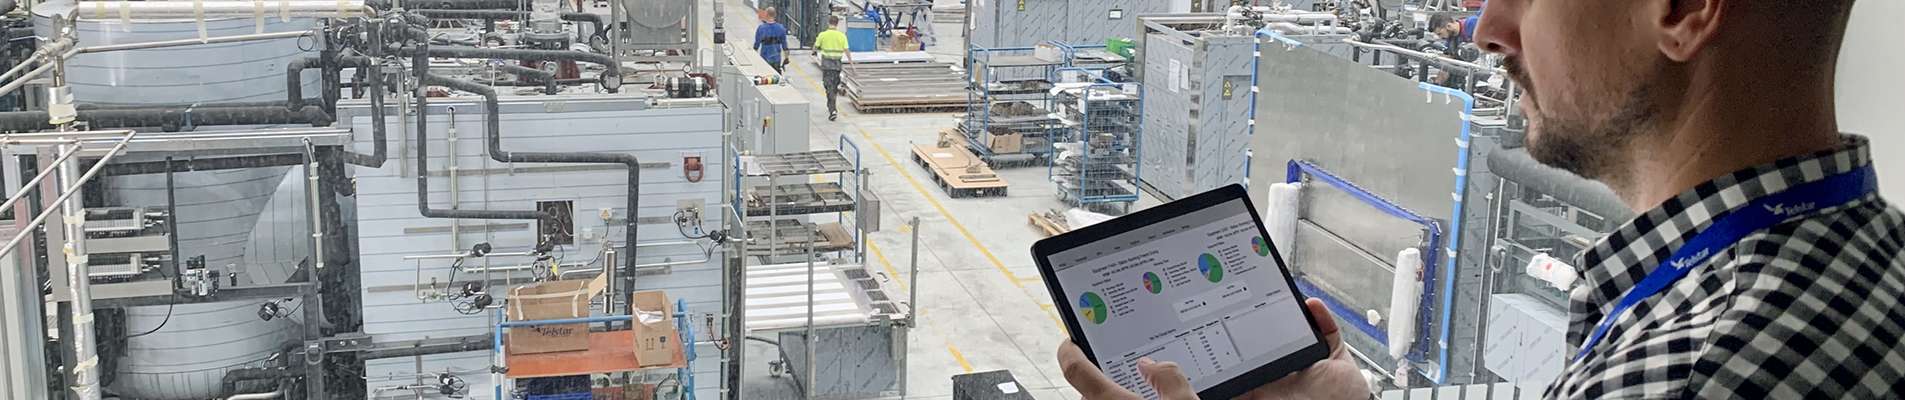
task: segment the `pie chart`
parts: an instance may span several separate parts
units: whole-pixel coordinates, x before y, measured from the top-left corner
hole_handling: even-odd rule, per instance
[[[1078,309],[1083,319],[1090,321],[1094,324],[1101,324],[1105,322],[1108,316],[1108,312],[1107,305],[1099,294],[1091,292],[1085,292],[1079,299]]]
[[[1164,288],[1164,286],[1159,275],[1154,272],[1145,272],[1143,275],[1143,284],[1146,290],[1153,294],[1160,294]]]
[[[1252,238],[1252,249],[1260,256],[1269,256],[1271,249],[1270,245],[1265,238],[1260,236]]]
[[[1221,281],[1224,273],[1222,264],[1217,257],[1211,254],[1206,253],[1201,255],[1198,260],[1198,266],[1199,272],[1207,278],[1211,283],[1216,283]]]

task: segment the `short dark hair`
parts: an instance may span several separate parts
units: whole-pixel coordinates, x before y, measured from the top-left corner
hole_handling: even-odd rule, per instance
[[[1425,28],[1432,30],[1441,28],[1456,21],[1450,14],[1436,14],[1430,17],[1428,26]]]
[[[840,24],[841,20],[840,16],[836,15],[829,15],[829,25],[836,25]]]

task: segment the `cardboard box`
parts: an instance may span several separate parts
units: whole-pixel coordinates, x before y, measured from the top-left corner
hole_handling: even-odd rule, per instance
[[[898,52],[915,51],[920,50],[915,47],[917,42],[913,40],[911,36],[902,32],[898,32],[891,35],[890,50],[888,51]]]
[[[637,362],[643,367],[668,365],[674,362],[674,355],[682,349],[673,316],[674,312],[671,302],[663,291],[643,291],[633,293],[630,300],[635,312],[634,335]]]
[[[590,301],[592,297],[590,281],[571,280],[546,282],[517,286],[510,290],[506,312],[509,320],[516,321],[580,318],[589,316]],[[510,328],[506,334],[508,341],[506,345],[509,354],[529,354],[587,350],[589,346],[589,324],[576,324],[544,325]]]
[[[1023,134],[1013,133],[1002,135],[988,135],[989,142],[987,147],[992,153],[999,154],[1012,154],[1021,152],[1023,149]]]

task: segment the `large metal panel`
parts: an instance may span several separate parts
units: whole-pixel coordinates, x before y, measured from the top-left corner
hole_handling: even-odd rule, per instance
[[[1165,12],[1169,7],[1168,2],[1155,0],[977,0],[970,2],[971,10],[967,37],[970,44],[986,48],[1029,47],[1046,41],[1055,41],[1077,44],[1099,44],[1112,37],[1132,38],[1138,35],[1135,22],[1137,15]]]
[[[446,303],[418,301],[413,287],[420,273],[424,283],[449,280],[449,260],[404,261],[404,256],[460,253],[478,242],[489,242],[501,253],[527,251],[534,243],[533,221],[500,221],[425,219],[417,213],[415,169],[398,166],[416,159],[395,149],[431,146],[431,200],[434,207],[452,207],[449,161],[454,158],[457,168],[455,208],[529,210],[538,201],[574,201],[576,245],[559,252],[565,263],[589,263],[605,240],[620,243],[626,195],[626,170],[620,166],[506,163],[491,161],[485,152],[482,105],[468,99],[441,99],[431,102],[429,142],[415,143],[415,133],[391,120],[392,151],[391,162],[378,169],[355,167],[358,180],[358,225],[365,331],[379,342],[489,334],[493,314],[460,315]],[[708,205],[719,205],[726,162],[721,156],[722,111],[715,107],[646,109],[641,99],[576,96],[517,102],[504,99],[502,120],[503,146],[509,150],[631,152],[643,161],[640,210],[636,212],[639,242],[649,243],[686,241],[670,220],[680,200],[697,200]],[[688,262],[660,274],[639,276],[636,289],[665,289],[672,297],[686,300],[690,313],[719,313],[722,303],[719,262],[699,262],[709,256],[693,243],[640,247],[638,263]],[[413,383],[421,366],[421,372],[464,371],[475,398],[488,398],[490,353],[484,351],[367,362],[367,386],[373,388]],[[693,364],[703,397],[718,395],[711,382],[719,382],[719,350],[707,346],[697,350],[704,356]],[[368,148],[370,122],[361,103],[342,105],[343,119],[357,132],[358,148]],[[702,156],[704,179],[690,182],[682,171],[684,154]],[[489,257],[470,266],[508,267],[528,263],[527,258]],[[719,226],[719,213],[706,212],[705,226]],[[612,222],[598,217],[604,209],[615,215]]]
[[[1440,222],[1443,230],[1454,230],[1453,203],[1469,194],[1455,192],[1455,185],[1467,171],[1458,167],[1465,151],[1471,151],[1462,139],[1465,107],[1461,99],[1425,91],[1419,84],[1307,47],[1263,51],[1258,70],[1259,89],[1256,134],[1251,138],[1252,160],[1250,180],[1254,189],[1285,180],[1288,160],[1308,160],[1387,201]],[[1292,266],[1352,309],[1386,311],[1390,292],[1388,282],[1394,257],[1401,249],[1425,247],[1422,226],[1388,215],[1344,191],[1318,184],[1304,189],[1301,214],[1307,223],[1299,231]],[[1434,291],[1439,294],[1447,289],[1447,253],[1442,249],[1423,249],[1437,260]],[[1450,306],[1437,299],[1422,317],[1439,322]],[[1362,340],[1350,340],[1367,353],[1380,353],[1384,346]],[[1443,326],[1435,325],[1418,336],[1441,337]],[[1259,204],[1268,204],[1264,190],[1252,194]],[[1441,378],[1439,368],[1426,371],[1433,378]],[[1443,349],[1421,349],[1437,355]],[[1382,354],[1369,354],[1378,359],[1388,358]],[[1459,235],[1447,235],[1444,244]]]
[[[1192,65],[1193,43],[1186,43],[1174,35],[1151,33],[1144,38],[1143,65],[1143,83],[1147,89],[1141,139],[1142,179],[1159,197],[1170,199],[1179,198],[1189,194],[1190,175],[1186,168],[1189,164],[1189,133],[1194,105],[1193,92],[1181,86],[1180,69]]]
[[[1246,174],[1246,151],[1251,133],[1250,108],[1255,100],[1250,88],[1256,41],[1254,37],[1226,36],[1205,37],[1194,69],[1193,86],[1197,91],[1193,113],[1196,123],[1192,128],[1193,136],[1189,168],[1192,173],[1188,195],[1234,183],[1242,183]]]
[[[1165,199],[1180,198],[1225,185],[1244,182],[1250,126],[1250,108],[1255,99],[1250,87],[1257,39],[1248,36],[1202,35],[1187,43],[1184,38],[1193,36],[1169,32],[1154,32],[1146,36],[1143,49],[1143,78],[1147,87],[1142,159],[1147,172],[1143,178],[1154,194]]]
[[[43,322],[46,316],[35,269],[29,264],[23,265],[18,261],[29,256],[24,251],[0,259],[0,364],[0,398],[19,399],[48,398],[47,363],[44,351],[46,338]],[[10,237],[18,232],[17,228],[8,226],[0,229],[0,233]]]

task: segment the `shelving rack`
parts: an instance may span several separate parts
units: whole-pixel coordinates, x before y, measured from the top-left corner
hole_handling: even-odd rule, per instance
[[[1043,58],[1038,47],[987,48],[976,46],[968,49],[966,60],[968,102],[966,115],[960,122],[960,131],[968,140],[968,147],[991,167],[1030,166],[1052,154],[1053,135],[1058,128],[1057,119],[1052,116],[1049,91],[1054,81],[1054,71],[1065,64],[1062,52],[1046,50]]]
[[[864,182],[858,145],[843,136],[836,149],[769,155],[737,155],[735,161],[736,174],[732,207],[744,215],[746,228],[743,232],[744,254],[748,256],[783,257],[801,255],[808,251],[833,252],[838,256],[863,257],[858,254],[864,247],[864,223],[847,224],[847,215],[863,207]],[[836,223],[822,224],[806,221],[801,217],[835,213]],[[832,181],[816,181],[813,177],[833,175]],[[798,182],[789,182],[786,178],[799,178]]]
[[[1053,101],[1062,125],[1063,148],[1048,169],[1050,176],[1057,186],[1057,197],[1069,205],[1099,212],[1121,214],[1129,211],[1130,205],[1138,199],[1139,162],[1142,109],[1142,85],[1135,83],[1118,83],[1105,79],[1101,71],[1078,68],[1061,68],[1056,71],[1065,83],[1056,84]]]

